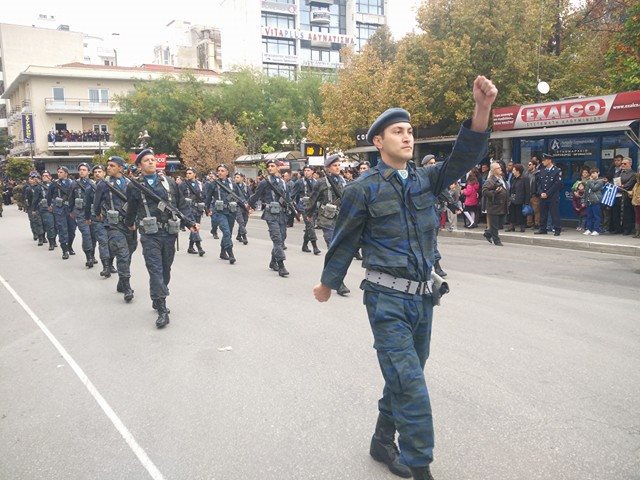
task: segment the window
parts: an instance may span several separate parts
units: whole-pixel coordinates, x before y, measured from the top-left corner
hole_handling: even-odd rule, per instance
[[[268,38],[262,38],[263,48],[263,53],[277,54],[284,55],[296,55],[296,51],[295,40],[282,39]]]
[[[362,50],[369,39],[376,31],[380,25],[358,23],[357,26],[357,40],[356,38],[358,52]]]
[[[264,74],[271,77],[277,76],[281,76],[289,79],[290,80],[295,80],[296,76],[296,67],[292,65],[272,64],[263,64],[263,70]]]
[[[384,15],[384,6],[383,8],[384,0],[357,0],[356,3],[357,12],[365,14]]]
[[[262,26],[273,27],[287,29],[291,29],[295,28],[295,21],[293,16],[267,12],[262,12]]]
[[[323,5],[322,7],[310,5],[306,2],[300,4],[300,29],[308,31],[339,34],[346,34],[346,5],[345,0],[338,0],[335,4],[328,6]],[[329,25],[323,24],[314,24],[311,20],[311,10],[330,11],[330,21]]]
[[[102,132],[104,133],[108,131],[107,125],[105,124],[93,124],[93,131],[96,132]]]
[[[60,87],[54,87],[53,90],[53,98],[54,102],[64,102],[64,88]]]
[[[108,103],[108,89],[89,89],[89,103]]]

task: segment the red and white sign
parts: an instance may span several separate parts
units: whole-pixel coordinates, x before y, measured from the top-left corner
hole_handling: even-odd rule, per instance
[[[156,159],[156,168],[159,169],[165,169],[166,167],[168,155],[166,154],[161,154],[157,153],[153,155]],[[134,153],[129,153],[130,160],[130,164],[135,164],[135,160],[138,154]]]
[[[589,123],[609,122],[640,119],[640,91],[632,91],[610,95],[575,99],[546,103],[521,106],[517,105],[509,107],[492,109],[494,131],[570,125]]]

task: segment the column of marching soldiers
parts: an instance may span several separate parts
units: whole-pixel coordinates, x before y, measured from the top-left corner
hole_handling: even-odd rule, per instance
[[[52,251],[60,246],[63,261],[76,254],[74,244],[76,229],[80,231],[82,250],[86,258],[85,268],[93,268],[100,260],[102,267],[99,275],[105,279],[117,274],[118,278],[116,289],[128,304],[135,296],[130,284],[130,262],[140,240],[148,274],[152,306],[157,312],[156,326],[161,329],[170,322],[166,300],[179,230],[190,229],[188,253],[205,256],[199,229],[204,215],[211,217],[211,233],[218,239],[217,228],[222,232],[219,257],[233,265],[236,261],[233,238],[234,225],[238,225],[235,241],[248,245],[246,225],[250,214],[260,205],[272,244],[271,255],[268,267],[282,277],[290,275],[285,266],[287,226],[293,216],[304,221],[303,252],[321,253],[317,243],[316,228],[321,229],[327,247],[332,237],[345,183],[340,173],[340,156],[334,155],[326,158],[324,174],[306,165],[300,180],[285,182],[276,163],[271,161],[266,164],[266,175],[250,193],[243,173],[235,173],[231,179],[229,166],[221,165],[203,181],[198,181],[196,169],[186,168],[184,180],[180,184],[156,168],[156,158],[150,148],[137,155],[134,165],[128,166],[120,156],[109,157],[106,166],[83,163],[78,166],[78,179],[70,179],[68,167],[58,167],[56,180],[48,171],[30,173],[24,195],[34,241]],[[350,291],[343,283],[337,292],[344,296]]]

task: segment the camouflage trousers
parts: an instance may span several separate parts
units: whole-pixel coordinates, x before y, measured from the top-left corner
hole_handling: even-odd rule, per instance
[[[30,227],[32,232],[35,236],[39,237],[44,234],[44,229],[42,219],[40,215],[37,211],[33,211],[28,214],[30,223]]]
[[[403,464],[412,467],[423,467],[433,462],[434,433],[431,405],[424,375],[424,367],[429,354],[433,308],[432,299],[428,296],[414,296],[406,294],[371,291],[365,287],[364,300],[374,338],[374,346],[385,382],[383,395],[378,404],[380,414],[394,422],[399,435],[399,446]]]

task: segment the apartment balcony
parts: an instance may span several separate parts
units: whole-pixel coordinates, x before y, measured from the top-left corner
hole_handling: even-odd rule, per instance
[[[87,99],[74,99],[56,100],[52,98],[45,98],[45,112],[52,114],[91,114],[111,116],[115,115],[118,111],[116,102],[112,101],[98,102]]]
[[[30,100],[23,100],[20,104],[12,108],[8,114],[7,121],[8,125],[12,125],[18,122],[21,122],[23,113],[31,113]]]
[[[308,4],[315,5],[319,5],[330,6],[334,4],[334,0],[306,0],[307,5]]]
[[[48,141],[48,151],[53,152],[67,151],[70,152],[87,152],[92,153],[96,151],[102,150],[103,152],[110,148],[118,145],[117,142],[111,141],[78,141],[68,142],[66,141],[54,142]]]
[[[378,25],[382,25],[386,24],[386,18],[384,15],[380,15],[364,13],[356,13],[355,17],[356,23],[373,24]]]

